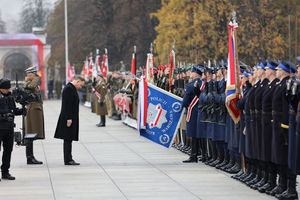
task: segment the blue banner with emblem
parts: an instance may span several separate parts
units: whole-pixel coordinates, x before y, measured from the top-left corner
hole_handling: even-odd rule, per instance
[[[168,92],[151,84],[148,84],[148,90],[147,95],[148,93],[147,103],[148,107],[147,108],[147,114],[146,125],[144,129],[140,129],[140,135],[147,138],[152,141],[165,147],[169,148],[172,144],[177,131],[181,121],[183,114],[182,102],[182,98]]]

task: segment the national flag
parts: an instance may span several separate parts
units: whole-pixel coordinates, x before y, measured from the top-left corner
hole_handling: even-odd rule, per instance
[[[109,70],[108,61],[108,53],[107,49],[105,49],[105,53],[103,54],[102,61],[101,72],[104,77],[107,77],[107,74]]]
[[[148,85],[143,84],[144,80],[141,79],[140,85],[144,85],[139,88],[142,94],[139,97],[139,113],[138,118],[140,135],[147,138],[152,141],[165,147],[169,148],[172,144],[176,134],[182,118],[183,114],[182,102],[182,98],[155,86],[149,83]]]
[[[100,59],[98,58],[100,58],[99,53],[99,49],[97,49],[96,52],[95,63],[94,61],[93,68],[93,76],[94,78],[97,77],[98,73],[101,72],[99,70],[100,66],[99,63]]]
[[[235,123],[238,123],[240,119],[240,111],[237,107],[237,104],[239,92],[239,79],[238,77],[239,73],[238,56],[236,40],[236,30],[238,26],[237,23],[232,23],[231,21],[228,26],[228,68],[227,75],[226,96],[226,106],[229,114]]]
[[[131,68],[131,74],[135,76],[136,74],[136,46],[134,46],[134,51],[132,55]]]
[[[146,70],[145,75],[146,73],[146,78],[148,83],[153,83],[154,76],[153,72],[154,66],[153,59],[153,55],[152,53],[148,53],[147,55]]]
[[[88,72],[88,77],[94,76],[93,75],[93,67],[94,65],[93,60],[93,56],[91,52],[89,57]]]
[[[175,61],[175,52],[174,48],[173,48],[170,53],[170,63],[169,68],[170,66],[169,77],[169,91],[171,91],[172,86],[174,82],[174,77]]]
[[[67,75],[68,75],[67,80],[68,82],[72,81],[75,76],[75,70],[74,66],[71,66],[69,62],[68,64],[68,68]]]
[[[140,79],[139,86],[138,103],[138,115],[137,119],[138,123],[138,126],[137,126],[139,130],[141,129],[145,129],[146,127],[147,114],[148,100],[148,84],[146,79],[145,76],[141,76]]]

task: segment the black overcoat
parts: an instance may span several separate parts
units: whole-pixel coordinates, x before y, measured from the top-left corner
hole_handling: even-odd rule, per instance
[[[72,83],[68,83],[66,87],[63,89],[62,96],[62,103],[61,110],[54,137],[60,139],[71,141],[78,141],[79,137],[79,99],[77,91],[75,87]],[[68,119],[72,119],[72,123],[70,127],[67,127],[67,121]]]

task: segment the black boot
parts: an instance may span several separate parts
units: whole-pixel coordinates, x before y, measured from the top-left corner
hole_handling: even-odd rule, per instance
[[[251,187],[252,189],[257,190],[259,190],[257,189],[263,186],[267,183],[268,177],[269,176],[268,171],[264,168],[262,171],[262,177],[260,181],[256,184]]]
[[[95,125],[98,127],[105,127],[106,119],[105,115],[101,115],[100,118],[100,123]]]
[[[197,163],[198,161],[198,160],[197,156],[190,156],[189,159],[182,161],[184,163]]]
[[[217,168],[215,169],[220,169],[225,166],[230,162],[230,158],[229,153],[224,151],[224,157],[223,162],[215,166]]]
[[[276,196],[275,195],[283,193],[287,188],[287,170],[284,169],[284,167],[281,167],[280,171],[279,180],[279,184],[271,191],[266,191],[266,193],[272,196]]]
[[[263,171],[260,165],[258,164],[256,176],[255,177],[252,181],[248,182],[248,186],[251,188],[255,187],[253,186],[260,182],[263,176]]]
[[[286,190],[281,194],[274,195],[280,200],[294,200],[298,199],[298,195],[296,189],[296,175],[294,175],[290,170],[288,177],[288,183],[287,187],[288,186],[287,190]]]
[[[236,161],[234,165],[234,166],[229,169],[226,170],[227,173],[232,174],[236,174],[240,172],[241,170],[240,164],[239,161]]]
[[[251,168],[252,166],[251,170],[251,174],[250,172],[248,176],[244,178],[242,182],[246,184],[247,184],[251,181],[256,177],[257,167],[253,161],[252,159],[252,161]]]
[[[235,165],[235,161],[234,156],[230,155],[230,160],[228,164],[222,167],[219,168],[224,171],[225,171],[231,168]]]
[[[192,145],[191,147],[191,151],[190,158],[187,160],[183,161],[183,163],[190,163],[194,162],[197,163],[198,161],[198,152],[199,144],[198,139],[193,137],[191,140]]]
[[[43,164],[43,162],[36,160],[33,154],[33,141],[31,140],[29,140],[26,146],[26,150],[27,164]]]
[[[273,190],[276,186],[276,182],[277,176],[276,167],[274,165],[270,164],[269,163],[268,170],[268,179],[266,184],[261,187],[258,188],[258,191],[262,193],[269,192]]]

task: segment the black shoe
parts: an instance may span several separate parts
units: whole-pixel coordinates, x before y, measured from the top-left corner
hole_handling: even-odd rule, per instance
[[[276,194],[280,194],[284,192],[286,189],[285,187],[281,185],[277,185],[272,191],[266,191],[266,194],[268,194],[272,196],[275,196]]]
[[[2,174],[2,179],[9,180],[15,180],[16,178],[11,175],[12,174],[6,173],[4,174]]]
[[[72,161],[66,162],[65,161],[65,165],[80,165],[80,163],[78,163],[73,160]]]
[[[112,116],[112,119],[115,120],[121,120],[121,118],[122,120],[121,115],[116,115]]]
[[[29,157],[28,159],[27,157],[27,164],[36,164],[39,165],[44,163],[42,162],[37,160],[33,157]]]
[[[246,184],[248,183],[246,182],[249,182],[253,180],[256,176],[256,174],[252,173],[250,173],[245,179],[244,178],[242,182]]]
[[[274,196],[280,200],[298,200],[298,196],[297,191],[291,191],[288,189],[281,194],[278,194]]]
[[[243,174],[244,176],[244,172],[241,168],[240,171],[236,174],[231,176],[231,178],[236,179],[240,178]]]
[[[257,190],[266,184],[267,180],[264,178],[263,177],[260,181],[251,187],[252,189]]]
[[[98,127],[105,127],[105,124],[101,122],[95,125]]]
[[[181,162],[185,163],[197,163],[198,161],[197,157],[191,157],[188,159]]]
[[[267,183],[263,186],[259,188],[258,189],[259,192],[262,193],[268,193],[272,191],[276,186],[276,184],[273,184],[269,182]]]
[[[235,163],[235,165],[229,169],[225,170],[227,173],[234,174],[238,174],[236,173],[240,172],[241,169],[239,164],[237,163]]]

